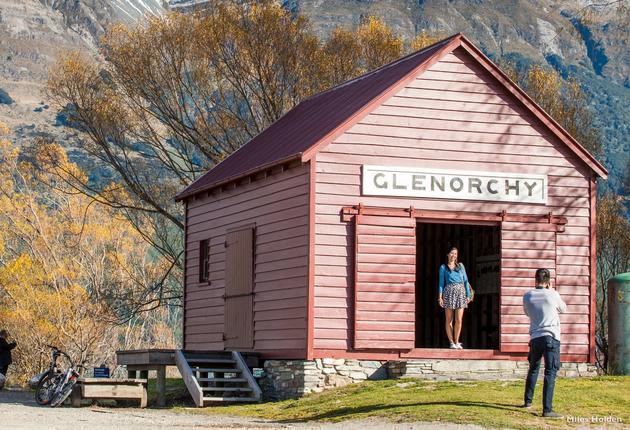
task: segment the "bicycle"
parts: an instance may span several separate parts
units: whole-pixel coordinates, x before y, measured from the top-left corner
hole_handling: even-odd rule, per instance
[[[55,407],[63,403],[70,394],[80,375],[76,370],[71,358],[67,354],[56,347],[51,345],[46,345],[52,349],[50,366],[48,371],[41,379],[38,384],[35,395],[36,402],[40,405],[48,405]],[[61,372],[57,366],[57,359],[61,356],[65,357],[68,361],[70,365],[65,372]]]

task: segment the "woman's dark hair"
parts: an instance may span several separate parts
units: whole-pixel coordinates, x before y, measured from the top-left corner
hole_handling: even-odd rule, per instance
[[[449,266],[448,268],[449,259],[449,254],[454,250],[458,251],[458,248],[454,246],[450,247],[448,252],[446,255],[446,266],[448,270]],[[458,258],[456,258],[455,261],[455,270],[458,269]]]
[[[537,270],[535,275],[536,285],[542,285],[546,284],[549,285],[550,283],[550,273],[549,269],[541,268]]]

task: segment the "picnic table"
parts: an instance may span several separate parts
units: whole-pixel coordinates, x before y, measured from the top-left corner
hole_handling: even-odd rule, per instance
[[[117,351],[117,364],[126,366],[129,379],[132,378],[148,379],[148,372],[151,370],[156,370],[157,376],[156,384],[157,398],[157,406],[165,406],[166,380],[166,366],[175,366],[175,349],[141,349],[139,350],[133,350]]]

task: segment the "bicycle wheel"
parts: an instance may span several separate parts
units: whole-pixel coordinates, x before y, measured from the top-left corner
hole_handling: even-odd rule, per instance
[[[77,378],[74,376],[69,379],[50,401],[50,407],[56,407],[62,404],[68,397],[71,394],[72,390],[76,383]]]
[[[48,405],[54,392],[56,387],[62,381],[63,374],[56,374],[48,373],[42,377],[37,386],[35,395],[35,399],[38,405]]]

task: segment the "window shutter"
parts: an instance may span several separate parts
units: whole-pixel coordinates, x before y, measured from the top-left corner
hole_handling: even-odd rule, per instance
[[[535,273],[538,268],[546,268],[550,270],[552,286],[556,287],[556,224],[544,222],[518,222],[504,221],[501,225],[501,244],[503,257],[501,262],[500,319],[500,352],[527,352],[529,348],[529,318],[524,312],[522,302],[523,295],[535,286]]]
[[[415,344],[415,285],[416,251],[416,218],[404,217],[355,215],[356,232],[355,237],[355,282],[354,307],[355,311],[354,332],[354,349],[374,349],[407,350],[414,348]]]

